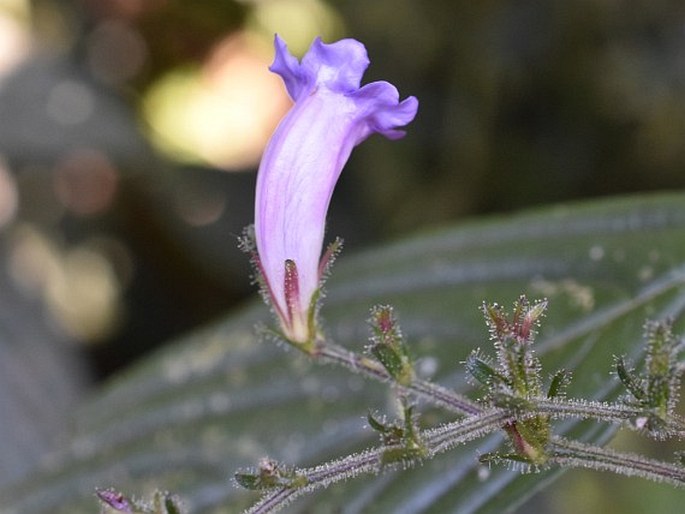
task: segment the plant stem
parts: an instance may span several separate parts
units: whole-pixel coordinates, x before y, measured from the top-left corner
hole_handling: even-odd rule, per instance
[[[685,487],[685,467],[680,465],[646,458],[636,454],[619,452],[611,449],[598,447],[575,441],[571,441],[560,437],[554,437],[551,443],[551,455],[549,462],[555,463],[563,467],[579,467],[592,469],[600,471],[608,471],[627,476],[635,476],[658,482],[666,482],[681,487]]]
[[[647,415],[644,410],[618,403],[614,403],[558,398],[553,399],[537,398],[530,401],[534,404],[533,409],[535,413],[547,414],[557,419],[566,418],[593,419],[606,422],[623,422],[637,419]],[[685,438],[685,423],[680,417],[670,417],[663,421],[663,430],[659,432],[659,436],[665,436]],[[640,428],[631,423],[630,428]]]
[[[336,364],[375,380],[384,382],[393,381],[395,386],[401,391],[414,394],[436,405],[457,413],[468,415],[477,415],[484,409],[480,405],[464,396],[442,386],[415,377],[407,386],[396,383],[382,365],[375,360],[356,353],[329,341],[325,341],[315,352],[308,354],[313,358],[328,363]]]
[[[318,466],[296,470],[297,474],[306,477],[307,481],[305,486],[289,488],[285,487],[269,491],[244,514],[269,514],[279,510],[303,494],[367,473],[377,473],[385,469],[393,469],[400,465],[407,466],[415,463],[418,459],[402,459],[388,464],[384,457],[391,451],[404,449],[399,446],[381,446],[334,460]],[[514,418],[501,409],[491,409],[441,426],[421,431],[419,437],[425,447],[427,456],[431,457],[449,450],[458,445],[500,430],[504,424],[511,422]]]

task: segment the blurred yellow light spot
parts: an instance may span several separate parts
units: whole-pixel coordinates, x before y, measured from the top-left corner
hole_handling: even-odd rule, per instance
[[[122,284],[110,259],[110,253],[102,238],[81,244],[71,249],[64,250],[33,226],[25,225],[17,228],[12,234],[10,248],[9,269],[10,275],[19,288],[29,295],[43,300],[51,316],[65,332],[82,342],[93,343],[107,336],[116,326],[122,311],[121,297]]]
[[[152,129],[152,138],[160,148],[185,162],[207,162],[224,169],[237,169],[255,166],[272,131],[289,106],[289,101],[279,78],[269,72],[267,68],[271,62],[271,56],[265,51],[265,47],[242,33],[230,37],[218,44],[202,68],[195,70],[176,70],[167,75],[151,88],[145,99],[144,113]]]
[[[111,265],[102,254],[87,248],[77,248],[67,252],[64,257],[60,273],[48,283],[47,298],[50,309],[66,330],[81,341],[96,341],[111,331],[119,317],[119,284]]]
[[[319,0],[267,0],[257,2],[248,21],[248,25],[254,25],[256,29],[270,37],[277,33],[286,41],[291,52],[296,55],[303,55],[309,47],[312,41],[317,36],[321,36],[326,43],[338,38],[345,32],[342,19],[333,8]]]
[[[256,166],[269,137],[288,108],[290,103],[280,78],[267,70],[273,59],[273,35],[277,32],[283,36],[294,54],[302,56],[316,35],[329,41],[338,37],[344,31],[341,19],[332,8],[319,0],[244,0],[253,4],[245,25],[246,31],[233,34],[217,44],[203,64],[197,69],[174,70],[166,75],[150,88],[144,100],[144,115],[151,129],[151,138],[161,150],[179,160],[190,163],[208,163],[221,168],[233,170]]]
[[[17,228],[12,234],[10,247],[9,266],[9,273],[15,283],[26,293],[34,297],[41,296],[47,284],[52,277],[59,273],[60,259],[58,251],[54,244],[39,231],[28,225],[24,225]]]
[[[6,75],[20,63],[28,54],[30,50],[30,37],[28,23],[30,8],[27,0],[0,0],[0,78]]]

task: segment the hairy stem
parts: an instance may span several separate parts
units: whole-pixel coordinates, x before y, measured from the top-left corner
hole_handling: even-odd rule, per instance
[[[307,478],[306,485],[292,488],[284,487],[269,491],[244,514],[268,514],[278,511],[303,494],[367,473],[378,473],[385,469],[394,469],[399,465],[407,466],[415,463],[418,459],[401,459],[395,462],[388,463],[385,457],[389,452],[404,449],[400,446],[381,446],[334,460],[318,466],[297,470],[297,474]],[[449,450],[458,445],[497,431],[505,424],[514,419],[502,409],[491,409],[441,426],[421,431],[419,437],[425,447],[427,456],[431,457]]]
[[[619,452],[611,449],[598,447],[575,441],[571,441],[560,437],[554,437],[551,443],[551,456],[549,462],[565,467],[587,468],[602,471],[607,471],[626,476],[635,476],[657,482],[666,482],[676,486],[685,487],[685,466],[646,458],[636,454]]]
[[[645,410],[617,403],[613,403],[559,398],[551,399],[538,398],[531,400],[535,413],[547,414],[557,419],[564,418],[592,419],[611,423],[624,422],[637,419],[646,415]],[[667,435],[673,437],[685,438],[685,423],[680,417],[671,417],[663,421],[663,429],[661,435]],[[628,425],[635,428],[632,423]]]
[[[310,356],[323,362],[342,366],[352,371],[373,379],[385,382],[392,381],[392,378],[382,365],[375,360],[351,351],[334,343],[326,341]],[[444,387],[415,377],[408,385],[402,385],[395,382],[396,387],[401,391],[414,394],[436,405],[457,413],[468,415],[475,415],[480,413],[483,409],[480,405],[464,396]]]

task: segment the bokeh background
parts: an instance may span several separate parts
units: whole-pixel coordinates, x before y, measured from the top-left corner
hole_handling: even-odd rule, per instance
[[[328,232],[345,237],[347,252],[467,217],[509,212],[551,202],[685,187],[685,3],[679,0],[520,0],[516,1],[370,0],[0,0],[0,441],[0,485],[26,474],[68,421],[70,409],[109,376],[174,337],[221,316],[253,295],[246,258],[237,250],[236,237],[252,219],[252,198],[256,167],[266,139],[290,104],[279,78],[268,72],[274,32],[282,35],[295,55],[302,55],[317,34],[327,41],[353,36],[366,44],[372,63],[364,81],[384,79],[420,99],[419,115],[400,144],[374,137],[355,151],[337,189]],[[576,482],[591,492],[593,483],[579,473]]]

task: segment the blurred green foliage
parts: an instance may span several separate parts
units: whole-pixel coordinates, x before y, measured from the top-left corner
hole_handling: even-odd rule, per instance
[[[618,193],[683,187],[685,155],[685,4],[677,1],[594,1],[572,0],[497,2],[382,0],[368,3],[361,0],[339,3],[353,35],[364,41],[371,50],[373,77],[393,77],[403,90],[418,95],[421,105],[418,118],[402,148],[380,144],[359,148],[350,181],[366,183],[367,202],[392,233],[477,213],[513,210],[533,204]]]

